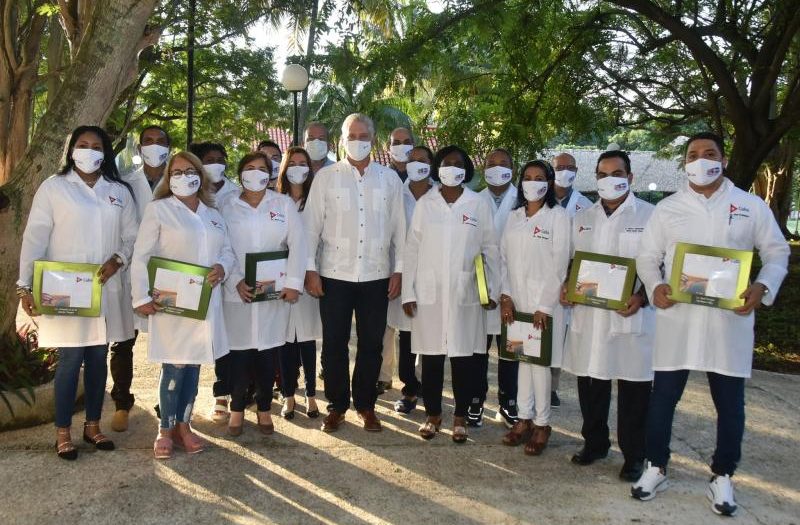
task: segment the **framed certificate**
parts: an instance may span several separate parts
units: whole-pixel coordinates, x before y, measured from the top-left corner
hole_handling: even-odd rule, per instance
[[[670,299],[679,302],[729,309],[733,309],[742,306],[745,301],[739,297],[748,285],[753,256],[753,251],[729,249],[684,243],[676,244],[670,281],[672,292]]]
[[[288,250],[280,251],[256,253],[247,253],[245,259],[245,283],[254,289],[255,296],[252,302],[274,300],[278,298],[285,284],[287,272]]]
[[[160,312],[168,314],[202,320],[206,318],[211,292],[211,287],[207,280],[207,276],[211,268],[158,257],[151,257],[148,263],[148,271],[151,296],[154,302],[161,307]]]
[[[99,280],[98,272],[101,266],[97,264],[61,262],[38,260],[34,262],[33,291],[34,304],[38,312],[49,315],[63,315],[89,317],[99,317],[101,313],[102,286]]]
[[[488,281],[486,271],[484,254],[479,254],[474,258],[474,263],[476,272],[477,286],[480,304],[485,306],[489,304],[489,298]]]
[[[626,307],[627,302],[632,294],[636,275],[636,267],[634,259],[587,252],[577,251],[573,259],[567,287],[567,298],[573,303],[608,309],[618,310]]]
[[[521,312],[514,312],[514,322],[509,325],[503,324],[501,328],[501,334],[498,346],[498,356],[503,359],[520,361],[543,366],[550,366],[552,358],[552,348],[553,320],[551,316],[547,316],[544,332],[533,326],[533,314]]]

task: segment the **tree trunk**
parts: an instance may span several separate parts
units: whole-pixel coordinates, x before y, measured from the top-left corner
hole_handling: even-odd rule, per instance
[[[39,123],[27,150],[12,172],[10,180],[0,188],[0,335],[13,332],[16,307],[15,284],[19,271],[18,267],[21,239],[34,194],[41,182],[57,170],[61,161],[66,136],[76,127],[83,124],[103,124],[111,111],[117,97],[131,79],[131,67],[136,64],[137,55],[141,48],[147,20],[155,7],[156,0],[106,0],[96,5],[73,61],[65,73],[62,84]]]
[[[310,78],[314,52],[316,42],[318,9],[318,4],[319,0],[310,0],[311,4],[311,9],[309,17],[309,23],[308,36],[305,60],[305,66]],[[302,134],[304,132],[308,117],[308,86],[302,93],[299,123],[299,129]],[[297,142],[302,145],[302,139]]]
[[[788,218],[791,210],[792,194],[792,184],[794,173],[794,161],[798,151],[798,144],[787,137],[771,152],[760,169],[753,184],[754,193],[762,197],[770,207],[782,231],[788,239],[791,235],[787,227]]]

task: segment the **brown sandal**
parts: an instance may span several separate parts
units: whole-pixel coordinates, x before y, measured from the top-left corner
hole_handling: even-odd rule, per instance
[[[170,431],[170,435],[166,435],[159,433],[153,445],[155,459],[171,459],[173,456],[173,445],[172,434]]]
[[[85,422],[84,425],[83,441],[92,445],[98,450],[107,451],[111,451],[115,449],[115,446],[112,440],[100,432],[99,422],[95,421],[96,422]],[[87,435],[87,428],[96,428],[97,432],[92,436]]]
[[[454,443],[461,444],[466,443],[468,436],[465,424],[465,417],[455,417],[453,423],[452,440]]]
[[[260,415],[257,415],[258,421],[258,427],[260,432],[264,435],[270,435],[274,434],[274,422],[266,423],[261,423],[261,419]]]
[[[420,426],[418,431],[420,435],[423,439],[429,440],[433,438],[439,430],[441,426],[442,420],[442,416],[428,416],[426,422],[421,426]]]
[[[534,425],[532,437],[530,439],[526,444],[524,448],[524,454],[531,456],[537,456],[541,454],[546,447],[552,430],[551,426],[540,426]]]
[[[532,432],[532,420],[521,420],[523,419],[517,421],[508,433],[504,436],[502,441],[504,445],[511,446],[517,446],[528,439]]]

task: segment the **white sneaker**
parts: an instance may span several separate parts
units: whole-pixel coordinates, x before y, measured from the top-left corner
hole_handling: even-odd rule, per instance
[[[668,484],[666,475],[659,467],[653,466],[648,460],[645,470],[637,482],[632,485],[631,492],[632,497],[641,501],[648,501],[656,497],[657,493],[667,489]]]
[[[734,516],[738,509],[734,496],[734,490],[732,481],[729,475],[722,476],[716,475],[712,477],[707,490],[707,496],[711,503],[711,509],[715,514],[725,516]]]

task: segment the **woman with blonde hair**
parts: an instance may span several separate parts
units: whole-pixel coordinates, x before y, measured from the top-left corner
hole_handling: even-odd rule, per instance
[[[191,431],[190,420],[198,386],[200,364],[210,364],[229,351],[224,325],[221,295],[218,285],[229,275],[235,261],[224,220],[214,206],[210,180],[200,160],[190,152],[179,152],[169,160],[163,177],[154,192],[153,200],[145,210],[134,249],[131,271],[133,306],[137,314],[149,317],[148,358],[152,361],[162,363],[159,391],[160,429],[154,444],[154,455],[158,460],[172,457],[173,443],[191,455],[202,451],[205,443]],[[151,298],[147,264],[153,256],[209,267],[208,282],[213,287],[206,318],[199,320],[159,312],[160,308]]]

